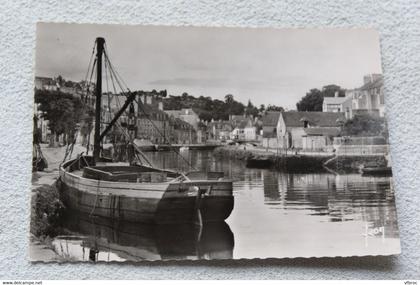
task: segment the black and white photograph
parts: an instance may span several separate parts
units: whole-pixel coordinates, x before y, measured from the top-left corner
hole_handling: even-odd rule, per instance
[[[35,49],[32,177],[29,255],[31,261],[52,262],[122,262],[272,258],[374,256],[400,254],[400,243],[394,193],[386,108],[385,78],[382,73],[379,34],[374,29],[350,28],[325,29],[194,27],[52,23],[37,23]]]

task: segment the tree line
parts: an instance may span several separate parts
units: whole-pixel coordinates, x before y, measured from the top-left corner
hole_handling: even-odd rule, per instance
[[[324,97],[333,97],[337,95],[339,97],[345,97],[345,90],[337,85],[332,84],[324,86],[321,90],[314,88],[307,92],[305,96],[301,98],[301,99],[296,105],[298,111],[311,111],[322,112],[322,108],[323,102]]]
[[[165,110],[179,110],[185,108],[191,108],[197,113],[200,119],[205,121],[218,120],[228,120],[230,115],[243,115],[256,117],[261,115],[266,111],[282,111],[284,110],[281,106],[269,105],[266,107],[265,105],[255,106],[249,99],[246,105],[236,100],[232,94],[227,94],[224,98],[224,100],[214,99],[202,96],[196,97],[185,92],[181,95],[170,95],[163,99],[163,105]]]

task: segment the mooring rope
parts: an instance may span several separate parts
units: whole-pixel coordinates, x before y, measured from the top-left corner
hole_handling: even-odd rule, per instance
[[[95,197],[94,208],[93,206],[91,213],[90,211],[89,217],[91,217],[96,208],[98,196],[99,196],[100,180],[98,180],[97,189]]]
[[[120,88],[123,95],[128,98],[130,96],[123,89],[127,89],[129,93],[131,92],[127,85],[121,76],[117,71],[111,62],[108,55],[108,51],[106,45],[105,46],[104,54],[106,63],[105,68],[109,69],[108,73],[111,75],[111,81],[114,86],[114,79]],[[192,165],[190,161],[185,158],[180,152],[175,149],[167,138],[156,125],[149,117],[149,116],[144,109],[137,99],[133,100],[138,104],[139,108],[158,133],[171,148],[170,149],[176,153],[189,167],[191,169],[197,171],[197,169]],[[116,102],[120,103],[119,102],[118,96],[114,96],[116,97]],[[139,149],[136,150],[139,151]]]

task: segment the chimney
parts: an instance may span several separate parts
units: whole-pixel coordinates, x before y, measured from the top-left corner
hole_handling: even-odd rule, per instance
[[[363,78],[364,84],[371,83],[372,81],[372,77],[370,73],[369,75],[365,75]]]

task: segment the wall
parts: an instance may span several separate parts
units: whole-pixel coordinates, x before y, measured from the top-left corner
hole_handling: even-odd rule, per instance
[[[107,278],[160,279],[164,278],[241,279],[245,278],[290,279],[339,278],[372,279],[420,279],[420,253],[418,245],[420,234],[420,190],[419,170],[420,166],[420,98],[417,93],[420,88],[420,2],[414,0],[320,1],[289,0],[285,1],[216,1],[207,0],[191,1],[123,1],[119,0],[101,1],[74,1],[41,0],[37,1],[3,1],[1,10],[0,47],[0,82],[2,89],[0,100],[1,141],[0,152],[2,158],[0,182],[0,224],[1,232],[0,279]],[[155,262],[138,265],[130,264],[32,264],[28,262],[28,230],[32,147],[33,75],[36,21],[98,22],[157,25],[233,26],[240,27],[376,27],[380,33],[385,83],[386,111],[389,121],[390,136],[396,198],[402,247],[402,255],[393,257],[378,257],[322,259],[247,260],[212,262]]]
[[[327,145],[327,137],[323,136],[306,136],[302,137],[302,148],[308,150],[324,150]]]
[[[275,148],[273,149],[280,147],[279,142],[278,144],[278,139],[276,138],[262,138],[262,146],[265,148]]]

